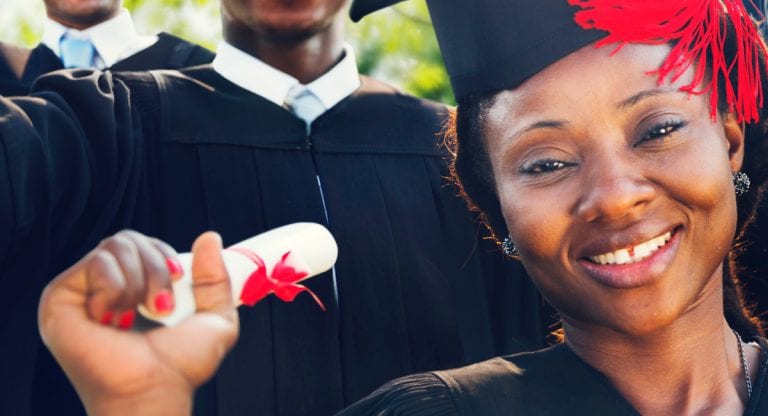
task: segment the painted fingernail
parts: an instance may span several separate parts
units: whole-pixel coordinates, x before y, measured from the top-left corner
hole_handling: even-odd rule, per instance
[[[182,275],[183,273],[183,269],[180,263],[177,259],[168,257],[170,258],[166,258],[166,262],[168,269],[172,276],[173,275]]]
[[[122,314],[119,319],[118,324],[119,329],[130,329],[133,325],[135,318],[135,311],[131,310]]]
[[[173,297],[170,291],[166,290],[162,290],[155,295],[154,302],[155,308],[157,312],[164,313],[171,312],[174,306]]]
[[[106,311],[99,322],[103,325],[110,325],[112,322],[114,315],[115,314],[111,311]]]

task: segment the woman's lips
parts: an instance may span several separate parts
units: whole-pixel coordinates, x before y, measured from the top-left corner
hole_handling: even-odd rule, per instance
[[[580,259],[579,262],[593,279],[600,283],[613,288],[624,289],[638,287],[655,281],[672,261],[679,245],[681,232],[678,228],[670,232],[661,235],[629,248]]]
[[[603,265],[612,264],[625,264],[638,262],[648,257],[661,248],[671,239],[672,232],[670,231],[661,235],[631,247],[618,250],[589,257],[592,262]]]

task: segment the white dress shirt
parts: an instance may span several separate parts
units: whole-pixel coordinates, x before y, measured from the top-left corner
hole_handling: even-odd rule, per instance
[[[296,78],[270,66],[257,58],[232,46],[225,41],[221,41],[218,46],[216,56],[213,62],[213,69],[227,80],[253,93],[263,97],[279,106],[284,106],[288,93],[293,87],[302,85]],[[321,100],[326,110],[333,107],[360,87],[361,83],[353,50],[350,45],[345,44],[344,49],[345,53],[341,61],[320,77],[304,86]]]
[[[126,9],[122,9],[115,17],[91,27],[82,31],[67,27],[46,17],[45,22],[42,43],[54,52],[61,59],[61,54],[59,43],[64,34],[90,40],[93,44],[97,54],[95,62],[98,69],[104,69],[110,67],[119,61],[128,57],[154,44],[158,40],[157,36],[141,36],[137,34],[130,14]]]

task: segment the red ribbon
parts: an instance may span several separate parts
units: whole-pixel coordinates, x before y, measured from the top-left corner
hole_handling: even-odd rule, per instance
[[[763,103],[763,87],[760,74],[766,69],[760,61],[760,56],[768,52],[756,26],[746,11],[743,0],[568,0],[569,4],[582,8],[575,15],[575,20],[582,28],[606,31],[609,35],[597,42],[597,46],[615,43],[620,47],[628,43],[670,44],[671,50],[664,62],[657,70],[649,72],[658,75],[659,85],[667,79],[675,81],[693,67],[694,80],[679,90],[698,95],[710,93],[711,116],[714,121],[717,115],[720,94],[724,94],[729,108],[740,122],[758,123]],[[726,53],[726,36],[735,36],[732,42],[736,53]],[[733,33],[727,33],[725,19],[729,19]],[[723,82],[725,89],[721,92],[719,81]]]
[[[309,293],[324,312],[326,309],[318,296],[305,286],[297,283],[309,274],[304,271],[297,271],[294,267],[287,264],[287,259],[291,252],[285,253],[269,275],[263,260],[253,251],[240,247],[232,247],[227,250],[240,253],[247,257],[256,264],[257,268],[247,279],[240,296],[241,303],[252,306],[273,292],[278,298],[286,302],[292,302],[301,291]]]

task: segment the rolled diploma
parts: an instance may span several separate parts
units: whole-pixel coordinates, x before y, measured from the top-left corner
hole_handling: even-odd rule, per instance
[[[290,252],[287,263],[298,271],[304,271],[308,273],[304,280],[329,270],[335,263],[338,253],[338,248],[334,238],[324,226],[314,223],[295,223],[270,230],[229,247],[244,248],[258,255],[264,262],[269,275],[285,253]],[[195,313],[196,309],[192,286],[192,253],[183,253],[177,257],[183,268],[184,276],[173,283],[175,306],[171,314],[159,316],[142,306],[137,309],[145,318],[170,326],[175,325]],[[240,296],[247,279],[258,267],[252,260],[242,253],[226,249],[221,253],[230,278],[233,300],[236,306],[241,305]]]

